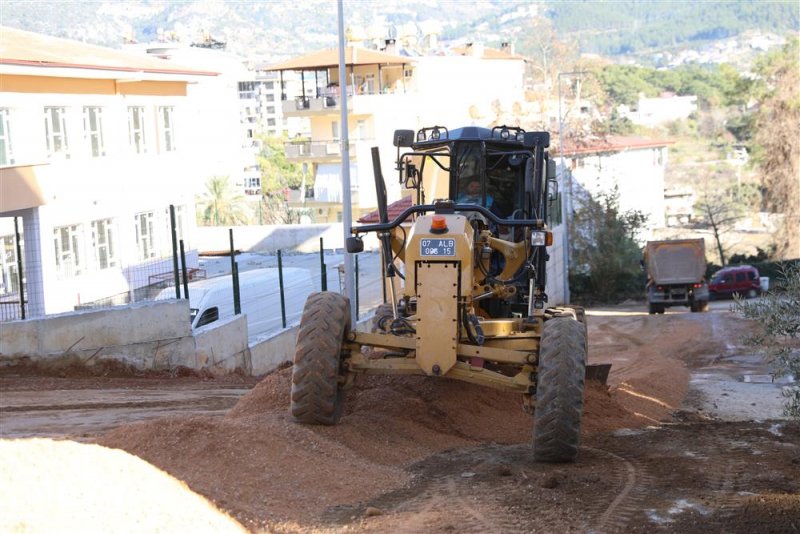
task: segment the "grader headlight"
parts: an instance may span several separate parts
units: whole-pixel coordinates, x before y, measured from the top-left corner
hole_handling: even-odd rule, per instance
[[[551,232],[545,231],[533,231],[531,234],[531,246],[548,246],[552,245],[553,241],[553,237]]]

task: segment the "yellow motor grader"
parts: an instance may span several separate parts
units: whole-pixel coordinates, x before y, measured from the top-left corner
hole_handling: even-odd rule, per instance
[[[578,451],[587,357],[587,332],[582,308],[548,307],[545,289],[546,264],[553,237],[546,224],[549,204],[557,202],[554,162],[548,159],[549,134],[505,126],[492,128],[467,127],[451,130],[439,125],[417,131],[397,130],[394,135],[400,182],[412,196],[412,205],[392,221],[388,220],[386,193],[377,147],[372,151],[380,219],[378,223],[354,227],[347,241],[348,254],[363,251],[362,235],[372,231],[378,236],[389,301],[378,308],[370,332],[351,329],[349,299],[335,292],[313,293],[307,300],[299,327],[291,388],[291,413],[296,421],[309,424],[335,425],[342,414],[344,393],[358,374],[416,374],[460,380],[521,393],[524,409],[533,414],[533,454],[535,461],[572,462]]]

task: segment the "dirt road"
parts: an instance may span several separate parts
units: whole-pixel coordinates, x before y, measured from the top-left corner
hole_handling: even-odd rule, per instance
[[[181,481],[251,531],[476,532],[800,532],[800,424],[780,419],[780,384],[769,383],[764,365],[740,346],[740,337],[752,326],[727,311],[728,303],[716,303],[710,313],[669,312],[662,316],[649,316],[636,307],[590,311],[590,361],[613,363],[608,390],[596,384],[587,388],[582,447],[575,465],[534,464],[530,460],[531,419],[520,411],[518,396],[461,383],[421,378],[374,377],[360,382],[348,396],[345,416],[337,427],[306,427],[292,423],[287,414],[290,369],[275,373],[253,387],[240,379],[222,383],[189,378],[151,383],[144,379],[0,378],[0,432],[3,438],[40,435],[60,436],[125,450]],[[41,452],[41,442],[31,443],[28,458],[23,449],[15,463],[47,464],[55,480],[63,466]],[[93,509],[95,489],[88,466],[86,481],[70,479],[70,488],[87,484],[84,500],[75,503],[73,514]],[[34,525],[43,518],[25,515],[25,506],[0,512],[0,531],[7,511],[18,524]],[[121,476],[104,491],[136,484]],[[149,514],[164,514],[166,524],[175,510],[151,508]],[[31,481],[23,477],[7,483],[23,488]],[[66,442],[46,442],[56,450]]]

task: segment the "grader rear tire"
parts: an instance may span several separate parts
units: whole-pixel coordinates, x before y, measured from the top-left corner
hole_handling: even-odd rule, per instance
[[[534,459],[540,462],[574,462],[578,449],[583,402],[587,346],[583,325],[570,317],[557,317],[544,322],[539,359],[533,435]]]
[[[333,425],[337,423],[342,413],[344,396],[341,379],[341,365],[342,345],[350,329],[350,305],[347,298],[337,293],[328,292],[310,293],[305,305],[298,332],[292,377],[290,410],[293,417],[299,423],[322,425]]]

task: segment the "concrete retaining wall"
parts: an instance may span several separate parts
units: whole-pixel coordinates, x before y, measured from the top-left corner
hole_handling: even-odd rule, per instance
[[[196,368],[195,343],[189,325],[187,303],[178,301],[140,303],[108,309],[74,312],[19,321],[4,322],[0,327],[0,357],[24,356],[44,358],[76,354],[86,361],[105,359],[119,360],[141,369],[169,369],[180,365]]]
[[[246,316],[242,315],[217,322],[190,332],[188,301],[166,300],[105,309],[74,312],[21,321],[0,323],[0,367],[6,362],[12,362],[22,356],[37,360],[51,359],[67,356],[76,356],[89,365],[107,359],[121,361],[141,370],[169,370],[180,366],[222,374],[237,370],[255,376],[265,374],[293,360],[296,344],[297,324],[281,332],[260,338],[249,344]]]
[[[238,315],[198,329],[194,336],[196,360],[195,369],[207,369],[214,373],[224,373],[233,371],[238,369],[248,374],[252,374],[252,369],[247,339],[247,323],[245,315]]]

